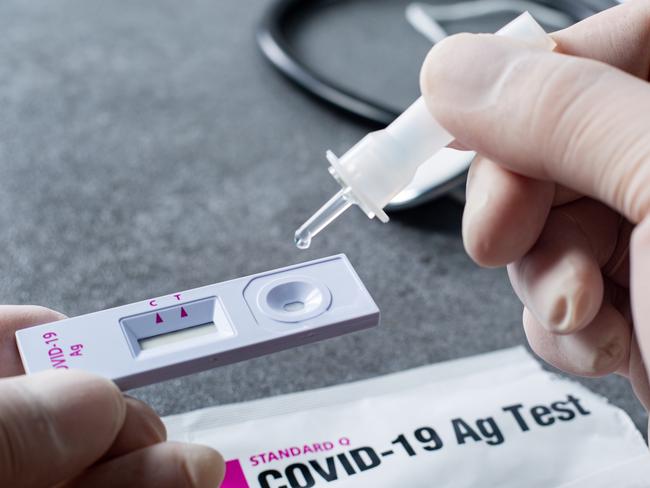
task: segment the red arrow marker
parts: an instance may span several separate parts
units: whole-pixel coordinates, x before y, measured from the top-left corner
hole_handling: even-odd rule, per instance
[[[159,313],[157,313],[156,316],[156,324],[162,323],[163,321],[163,320]]]
[[[188,314],[187,313],[185,309],[183,308],[185,307],[181,307],[181,318],[186,317],[187,317]]]

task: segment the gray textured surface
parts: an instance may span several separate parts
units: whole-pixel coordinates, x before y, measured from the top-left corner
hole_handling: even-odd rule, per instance
[[[346,252],[384,313],[381,328],[168,382],[134,392],[164,414],[349,381],[523,343],[519,306],[507,284],[503,270],[478,270],[464,254],[459,234],[460,207],[445,200],[396,217],[388,226],[368,221],[359,211],[352,211],[319,238],[309,252],[298,252],[290,242],[294,228],[335,190],[322,156],[327,147],[339,152],[350,146],[365,129],[298,94],[260,58],[253,41],[252,29],[266,3],[231,0],[111,0],[5,0],[0,3],[0,265],[0,302],[38,303],[75,315],[334,253]],[[385,2],[376,2],[371,10],[353,9],[341,20],[316,28],[305,49],[322,69],[343,73],[351,66],[356,66],[347,79],[367,85],[367,92],[403,104],[415,95],[417,68],[427,46],[391,14]],[[629,411],[639,426],[644,424],[642,411],[623,379],[613,377],[585,382]],[[359,48],[372,45],[366,60]],[[325,37],[334,44],[323,50]],[[342,50],[348,40],[356,47]],[[404,43],[385,42],[399,37]]]

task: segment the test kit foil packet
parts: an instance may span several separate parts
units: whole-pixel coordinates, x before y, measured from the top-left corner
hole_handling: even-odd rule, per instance
[[[650,454],[639,432],[624,412],[581,385],[543,370],[523,348],[515,348],[470,358],[446,362],[358,382],[238,404],[215,407],[164,418],[170,439],[207,444],[221,451],[228,463],[223,488],[453,487],[551,488],[650,487]]]

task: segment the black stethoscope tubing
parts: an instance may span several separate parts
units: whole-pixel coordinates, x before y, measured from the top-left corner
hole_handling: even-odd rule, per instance
[[[256,33],[257,42],[263,54],[274,67],[295,84],[306,92],[336,109],[373,125],[385,127],[398,116],[400,111],[345,87],[315,72],[296,56],[288,40],[287,30],[310,11],[323,5],[335,3],[343,0],[278,0],[271,5],[263,16]],[[611,0],[541,0],[537,2],[565,13],[576,21],[583,19],[618,3]]]

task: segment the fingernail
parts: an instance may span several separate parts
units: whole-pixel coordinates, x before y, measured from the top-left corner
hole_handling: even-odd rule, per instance
[[[132,411],[140,413],[137,418],[138,418],[139,427],[143,434],[148,434],[148,438],[151,443],[160,442],[165,440],[167,435],[165,426],[156,413],[149,405],[134,397],[125,394],[124,397],[127,404],[131,404],[134,410]]]
[[[460,111],[477,110],[493,105],[497,102],[509,72],[515,66],[518,59],[523,59],[531,51],[524,46],[505,39],[490,35],[470,34],[458,34],[447,38],[434,46],[426,58],[422,68],[420,79],[422,93],[429,107],[437,118],[448,110]]]
[[[593,342],[594,336],[589,337],[584,335],[576,334],[557,336],[555,343],[561,352],[573,366],[574,372],[586,376],[598,376],[611,373],[617,371],[624,358],[626,350],[619,338],[606,338],[601,342]]]
[[[538,299],[535,306],[537,315],[544,326],[552,332],[559,334],[566,334],[571,333],[581,328],[593,320],[599,310],[602,296],[597,293],[598,287],[588,268],[568,257],[555,265],[555,269],[539,284],[536,295]]]
[[[489,190],[481,188],[476,188],[475,190],[467,193],[467,198],[464,210],[464,218],[468,221],[472,221],[476,219],[488,205],[490,197]]]
[[[185,459],[185,465],[193,487],[217,487],[222,482],[225,471],[224,462],[220,454],[216,451],[206,446],[191,444],[185,444],[183,447],[183,452]]]
[[[551,307],[549,317],[547,322],[553,331],[559,333],[566,333],[571,329],[574,321],[575,313],[575,304],[574,297],[564,295],[557,298]]]
[[[462,223],[462,227],[465,244],[469,252],[478,249],[476,248],[481,246],[481,242],[475,242],[476,240],[481,241],[480,236],[478,236],[476,231],[479,227],[480,222],[483,218],[482,214],[487,207],[490,199],[489,191],[486,189],[474,187],[471,190],[469,184],[466,196],[466,201],[463,213]]]
[[[608,371],[615,369],[619,364],[621,362],[624,349],[618,340],[613,340],[597,348],[596,354],[593,367],[595,372]]]
[[[575,290],[557,297],[550,309],[547,322],[546,322],[553,332],[563,334],[570,333],[581,326],[585,313],[585,302],[584,298],[585,294],[580,290]],[[558,289],[563,289],[559,286]]]

